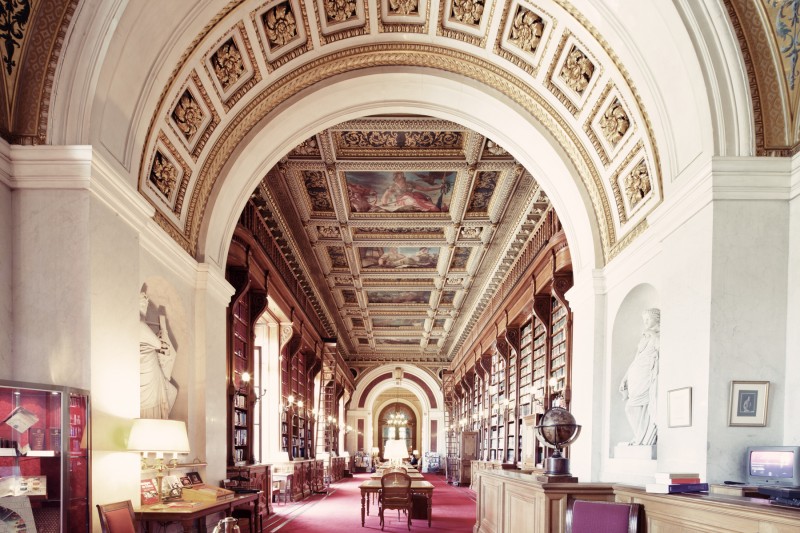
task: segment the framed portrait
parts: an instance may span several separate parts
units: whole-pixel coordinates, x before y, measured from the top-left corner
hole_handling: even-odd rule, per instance
[[[766,426],[767,419],[768,405],[769,381],[731,381],[731,391],[729,421],[729,426]]]
[[[692,387],[685,387],[668,391],[667,396],[668,427],[672,428],[683,427],[690,427],[692,424]]]
[[[187,472],[186,477],[188,477],[192,485],[200,484],[204,483],[203,482],[198,472]]]

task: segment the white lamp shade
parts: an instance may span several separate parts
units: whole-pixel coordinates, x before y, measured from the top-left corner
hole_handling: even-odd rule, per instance
[[[135,419],[132,426],[128,442],[128,449],[133,451],[146,452],[179,453],[189,453],[190,449],[185,421],[154,419]]]
[[[404,440],[393,439],[386,442],[384,453],[384,458],[391,460],[400,460],[408,457],[408,452],[406,448],[406,444]]]
[[[288,452],[277,452],[273,460],[274,463],[286,463],[290,462]]]

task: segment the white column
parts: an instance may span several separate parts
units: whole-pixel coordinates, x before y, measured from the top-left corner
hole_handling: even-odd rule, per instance
[[[600,455],[607,447],[603,445],[604,411],[605,402],[597,400],[604,396],[604,374],[606,314],[605,280],[601,271],[590,269],[575,273],[573,286],[566,294],[572,313],[572,379],[571,412],[582,429],[580,436],[570,447],[570,465],[571,473],[582,481],[593,481],[598,479],[601,464]]]

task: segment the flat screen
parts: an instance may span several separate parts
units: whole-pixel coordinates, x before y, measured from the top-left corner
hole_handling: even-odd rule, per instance
[[[750,476],[766,477],[780,479],[792,479],[794,476],[794,451],[775,451],[777,450],[757,451],[753,450],[750,455]]]

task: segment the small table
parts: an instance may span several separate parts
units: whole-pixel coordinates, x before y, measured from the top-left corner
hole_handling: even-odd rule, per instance
[[[207,502],[174,502],[187,506],[170,506],[170,502],[159,504],[145,505],[134,511],[136,520],[141,523],[145,532],[149,531],[148,522],[153,521],[162,523],[179,522],[184,532],[192,531],[193,524],[203,517],[220,512],[224,512],[226,516],[231,516],[233,509],[245,505],[253,504],[250,520],[250,531],[256,531],[255,520],[259,512],[259,493],[237,494],[232,498],[219,501]],[[205,522],[201,520],[198,524],[198,531],[206,531]]]
[[[371,479],[360,484],[359,486],[361,493],[361,514],[362,528],[365,524],[365,516],[369,514],[369,500],[368,495],[372,493],[379,493],[381,490],[381,479]],[[422,494],[426,496],[427,502],[427,510],[428,526],[431,527],[432,505],[432,497],[434,485],[426,480],[411,480],[411,494]]]

